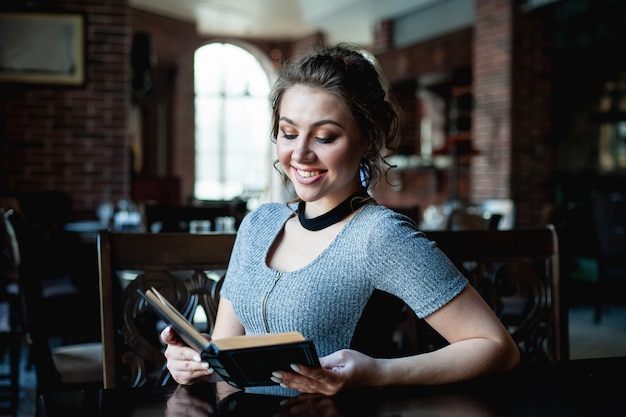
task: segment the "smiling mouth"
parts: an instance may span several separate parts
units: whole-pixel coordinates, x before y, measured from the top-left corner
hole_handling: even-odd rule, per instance
[[[302,177],[307,178],[316,176],[320,174],[320,171],[308,171],[296,170],[298,174]]]

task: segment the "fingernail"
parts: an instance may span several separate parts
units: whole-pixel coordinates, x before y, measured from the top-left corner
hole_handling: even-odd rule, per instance
[[[196,362],[201,362],[201,359],[199,355],[194,355],[193,360]]]
[[[171,334],[172,332],[172,328],[169,326],[168,325],[165,329],[165,331],[167,334]]]
[[[273,376],[269,378],[271,379],[270,380],[274,382],[274,383],[281,384],[282,380],[282,378],[278,378],[278,377]]]
[[[272,371],[272,376],[282,380],[284,377],[284,375],[282,373],[274,371],[273,373]]]
[[[201,366],[206,369],[207,369],[209,368],[209,364],[207,362],[203,362],[202,364],[201,362]]]
[[[296,372],[300,372],[301,370],[300,366],[299,366],[296,364],[290,364],[290,368]]]

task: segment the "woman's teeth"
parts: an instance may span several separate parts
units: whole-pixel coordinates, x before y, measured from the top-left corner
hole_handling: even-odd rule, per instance
[[[305,178],[316,176],[320,174],[320,171],[307,171],[297,170],[298,174],[302,177],[306,177]]]

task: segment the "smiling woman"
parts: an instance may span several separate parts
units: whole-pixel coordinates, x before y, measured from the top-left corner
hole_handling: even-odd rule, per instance
[[[213,200],[244,198],[253,206],[259,201],[266,199],[269,190],[271,159],[269,133],[269,108],[268,104],[269,82],[267,74],[257,59],[249,52],[238,46],[225,43],[212,43],[198,49],[195,56],[196,128],[196,169],[195,198]]]

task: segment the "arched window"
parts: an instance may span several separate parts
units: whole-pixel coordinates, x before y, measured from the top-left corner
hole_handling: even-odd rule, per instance
[[[253,206],[266,199],[269,194],[272,164],[270,133],[270,111],[268,101],[270,85],[268,75],[259,62],[251,53],[236,45],[224,43],[212,43],[199,48],[195,54],[195,104],[196,108],[195,159],[196,169],[195,198],[208,200],[244,198]]]

